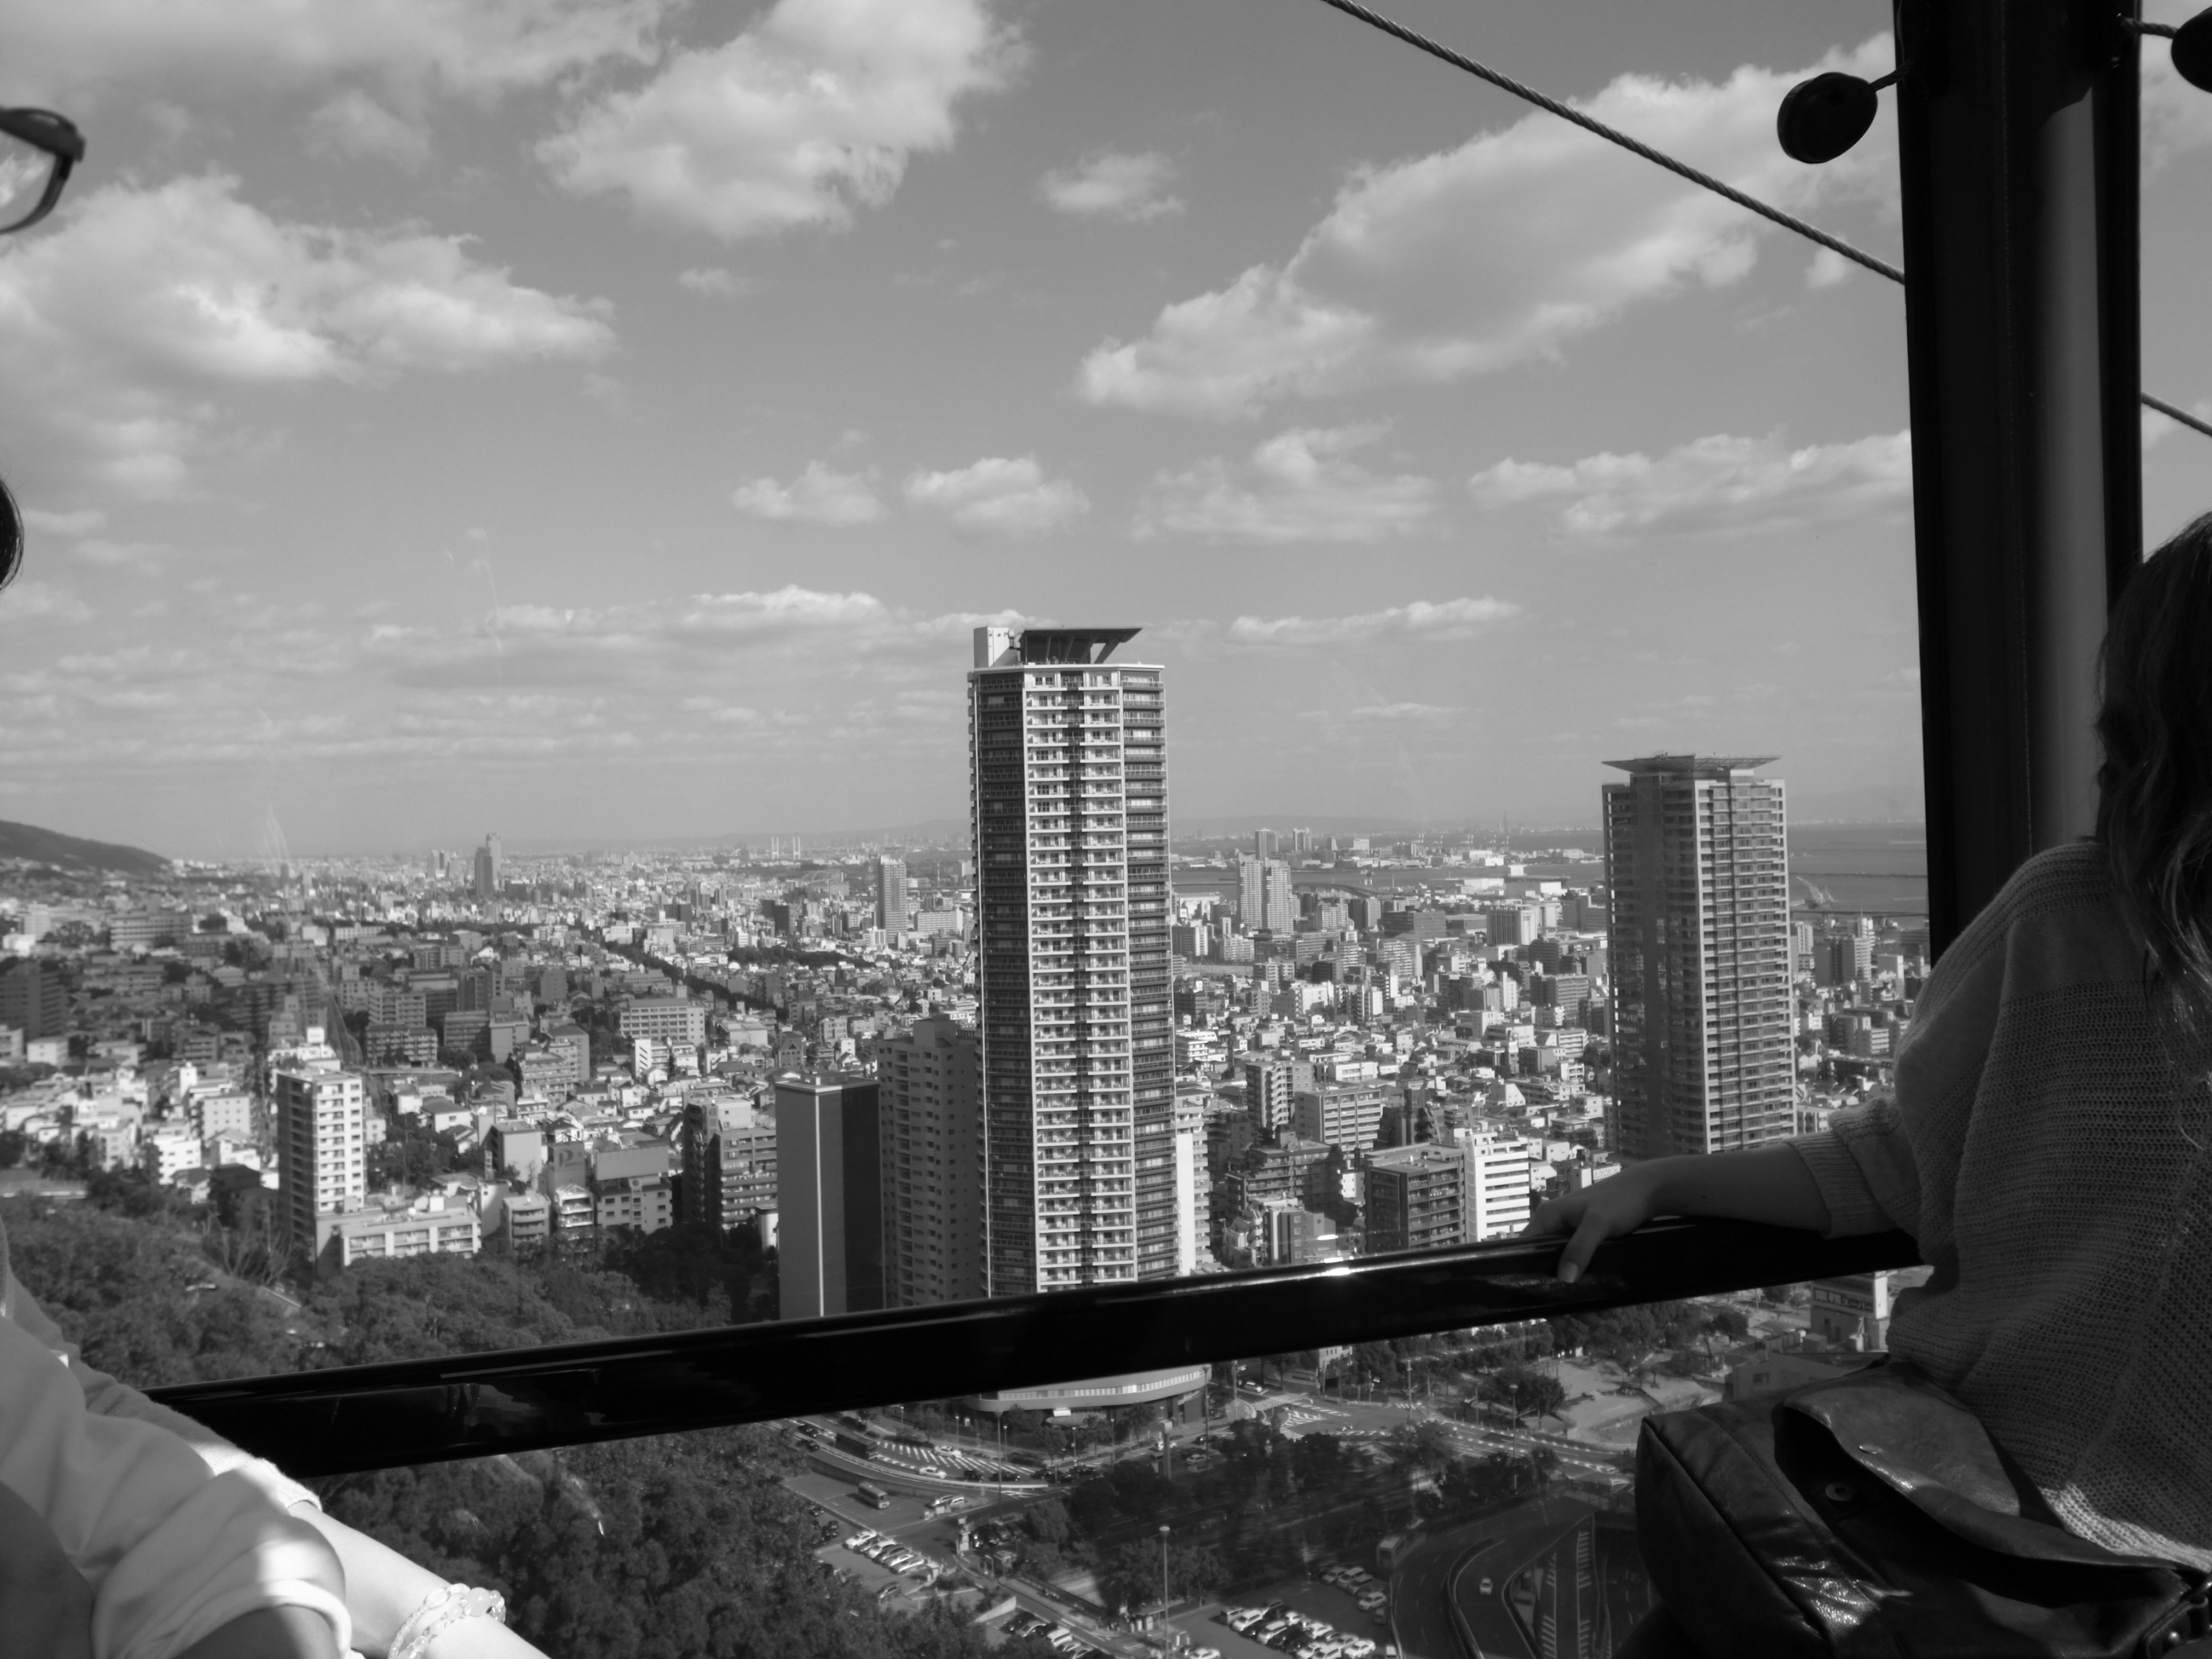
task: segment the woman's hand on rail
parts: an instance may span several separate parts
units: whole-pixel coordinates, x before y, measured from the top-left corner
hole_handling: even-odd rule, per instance
[[[1636,1164],[1570,1196],[1540,1203],[1522,1237],[1570,1233],[1558,1270],[1562,1281],[1571,1283],[1582,1275],[1600,1243],[1634,1231],[1658,1214],[1723,1217],[1826,1233],[1832,1223],[1827,1204],[1802,1157],[1785,1141],[1740,1152],[1659,1158]]]
[[[1604,1240],[1632,1232],[1653,1218],[1653,1181],[1644,1173],[1650,1165],[1626,1170],[1567,1196],[1540,1202],[1522,1236],[1571,1235],[1556,1271],[1562,1282],[1573,1283],[1587,1267],[1596,1248]]]

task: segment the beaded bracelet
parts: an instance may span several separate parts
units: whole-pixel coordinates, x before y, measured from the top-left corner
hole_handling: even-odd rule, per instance
[[[434,1590],[404,1622],[388,1650],[388,1659],[424,1659],[432,1640],[449,1628],[469,1619],[484,1617],[505,1624],[506,1607],[503,1597],[497,1592],[454,1583]]]

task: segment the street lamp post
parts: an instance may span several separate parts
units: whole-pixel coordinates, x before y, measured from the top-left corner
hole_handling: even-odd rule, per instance
[[[1169,1584],[1168,1546],[1170,1527],[1163,1522],[1158,1528],[1161,1544],[1162,1594],[1161,1624],[1164,1641],[1168,1623],[1168,1613],[1170,1602]]]

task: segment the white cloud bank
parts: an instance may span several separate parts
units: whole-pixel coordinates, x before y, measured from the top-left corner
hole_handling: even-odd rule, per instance
[[[1700,438],[1658,457],[1599,453],[1562,466],[1506,460],[1474,475],[1468,487],[1478,504],[1492,508],[1564,502],[1555,523],[1565,538],[1594,543],[1650,538],[1784,532],[1889,520],[1910,508],[1911,484],[1910,434],[1903,432],[1842,443],[1790,447],[1778,437],[1750,438],[1718,434]]]
[[[860,208],[880,208],[893,198],[912,155],[948,150],[956,138],[960,103],[1008,84],[1023,56],[1017,36],[994,20],[984,0],[779,0],[768,15],[718,48],[678,51],[643,88],[603,94],[563,131],[543,142],[538,153],[563,187],[580,194],[622,193],[649,217],[732,241],[806,226],[846,228]]]
[[[111,184],[73,204],[56,230],[0,249],[0,380],[11,389],[0,418],[26,423],[46,459],[137,495],[172,495],[185,487],[192,459],[224,421],[209,391],[226,386],[382,381],[404,373],[472,371],[530,359],[592,359],[614,343],[605,302],[545,294],[472,257],[465,239],[404,230],[357,230],[284,222],[239,199],[235,178],[208,173],[150,188]]]
[[[1040,194],[1049,206],[1069,216],[1143,222],[1183,212],[1186,204],[1170,191],[1178,172],[1173,160],[1160,152],[1127,153],[1104,151],[1087,156],[1075,167],[1047,173],[1040,182]]]
[[[732,503],[746,514],[774,522],[804,524],[830,527],[854,527],[878,522],[886,512],[876,489],[877,476],[874,471],[842,472],[817,459],[787,485],[765,476],[742,484],[732,492]]]
[[[1011,537],[1040,534],[1064,526],[1089,510],[1089,500],[1072,481],[1048,478],[1033,455],[1013,459],[988,457],[963,468],[943,471],[916,471],[905,486],[908,499],[917,506],[944,513],[955,526],[966,530]]]
[[[0,88],[49,94],[118,82],[158,86],[173,93],[180,82],[264,91],[363,73],[477,95],[541,85],[608,59],[649,62],[666,0],[12,0],[8,10],[8,51],[0,62]]]
[[[1437,514],[1437,486],[1425,477],[1380,474],[1352,457],[1380,438],[1382,427],[1366,424],[1330,428],[1293,428],[1259,444],[1243,466],[1212,458],[1187,471],[1159,474],[1139,507],[1133,532],[1140,539],[1175,537],[1271,545],[1307,542],[1373,543],[1426,529]]]
[[[1230,625],[1226,637],[1230,644],[1251,648],[1289,648],[1338,646],[1398,640],[1431,641],[1462,641],[1474,638],[1520,615],[1521,607],[1513,602],[1486,596],[1434,602],[1421,600],[1372,612],[1326,618],[1239,617]]]
[[[307,128],[309,148],[319,155],[385,161],[412,173],[428,165],[433,152],[429,136],[420,125],[400,118],[357,88],[349,88],[320,106],[309,118]]]
[[[1225,287],[1168,306],[1141,338],[1103,343],[1082,362],[1078,388],[1091,402],[1213,417],[1246,416],[1282,400],[1400,384],[1449,381],[1545,356],[1629,310],[1694,284],[1720,287],[1740,280],[1753,265],[1766,222],[1552,116],[1538,112],[1452,150],[1360,170],[1287,261],[1253,265]],[[1721,84],[1622,76],[1580,107],[1763,198],[1802,213],[1854,199],[1894,203],[1895,129],[1887,100],[1875,129],[1850,155],[1822,167],[1805,167],[1782,155],[1774,137],[1774,112],[1784,91],[1812,71],[1744,68]],[[1891,65],[1887,36],[1814,65],[1875,75]]]

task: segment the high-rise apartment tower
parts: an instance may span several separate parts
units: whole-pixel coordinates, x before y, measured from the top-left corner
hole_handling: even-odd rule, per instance
[[[1784,787],[1755,772],[1773,757],[1662,755],[1610,763],[1630,776],[1603,789],[1604,840],[1613,909],[1609,930],[1618,1150],[1628,1158],[1742,1149],[1794,1133],[1794,1054]]]
[[[874,871],[876,926],[894,933],[908,930],[906,866],[902,859],[878,858]]]
[[[1297,906],[1288,861],[1268,857],[1238,856],[1240,915],[1247,930],[1288,933],[1296,927]]]
[[[978,629],[969,684],[972,820],[977,893],[988,1291],[1002,1295],[1174,1274],[1177,1269],[1165,765],[1160,668],[1108,661],[1136,629]]]
[[[276,1068],[271,1076],[281,1188],[278,1204],[286,1232],[293,1243],[311,1252],[318,1249],[317,1216],[360,1210],[366,1205],[366,1104],[363,1079],[330,1062],[305,1060]]]
[[[908,1033],[878,1047],[886,1306],[917,1306],[984,1295],[984,1224],[980,1053],[976,1033],[945,1016],[917,1020]]]

